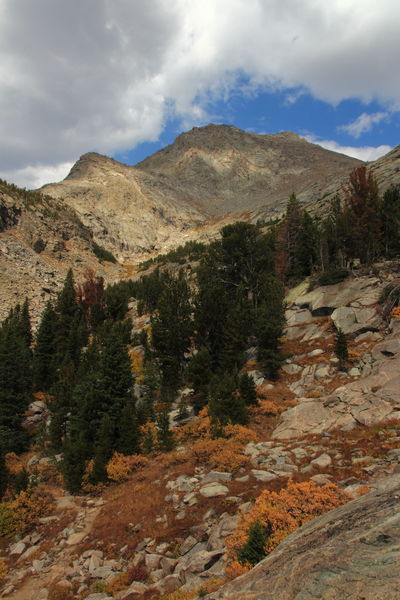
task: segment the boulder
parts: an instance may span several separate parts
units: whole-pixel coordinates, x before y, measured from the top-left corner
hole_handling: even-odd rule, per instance
[[[309,522],[283,540],[275,550],[246,574],[228,583],[215,592],[206,596],[207,600],[296,600],[334,600],[345,598],[370,600],[387,599],[394,600],[400,597],[400,580],[398,576],[400,565],[400,473],[380,481],[378,489],[356,499]]]
[[[224,496],[228,494],[229,490],[226,486],[216,482],[211,482],[200,488],[199,492],[203,496],[209,498],[213,497]]]
[[[210,472],[205,475],[202,482],[204,483],[213,482],[222,482],[224,483],[230,481],[232,478],[232,474],[227,472],[210,471]]]

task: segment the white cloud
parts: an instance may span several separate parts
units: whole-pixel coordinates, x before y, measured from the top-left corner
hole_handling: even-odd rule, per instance
[[[321,147],[365,161],[373,161],[383,156],[393,149],[393,147],[388,145],[381,145],[376,147],[370,146],[352,147],[354,146],[343,146],[332,140],[319,140],[314,136],[308,135],[304,136],[309,142],[320,145]]]
[[[31,165],[17,169],[11,169],[6,172],[0,171],[0,178],[16,184],[21,187],[25,187],[28,189],[36,189],[47,183],[57,182],[63,179],[67,176],[73,165],[73,162],[66,162],[53,166],[39,164]]]
[[[373,113],[369,114],[364,112],[358,118],[351,122],[346,125],[340,126],[339,129],[348,133],[354,137],[359,138],[362,134],[371,130],[373,126],[385,120],[388,120],[389,116],[390,116],[388,112],[381,112]]]
[[[366,102],[376,99],[384,107],[400,107],[400,79],[394,76],[398,69],[400,3],[396,0],[377,3],[373,0],[280,0],[87,0],[0,0],[0,163],[2,172],[12,174],[35,164],[55,166],[75,160],[82,153],[91,150],[107,153],[122,152],[143,141],[153,141],[158,138],[169,116],[175,116],[187,125],[206,121],[210,100],[227,97],[244,74],[250,90],[259,87],[287,90],[299,87],[332,104],[347,98],[358,98]]]

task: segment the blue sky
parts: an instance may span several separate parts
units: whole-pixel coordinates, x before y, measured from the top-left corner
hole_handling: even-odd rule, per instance
[[[370,161],[382,155],[399,143],[400,80],[398,76],[400,4],[397,0],[285,0],[68,0],[0,0],[0,177],[30,188],[64,178],[75,161],[85,152],[98,151],[132,165],[173,141],[180,132],[209,123],[227,123],[255,133],[273,133],[290,130],[322,146]]]
[[[220,101],[209,106],[210,120],[205,120],[198,125],[209,122],[230,124],[249,132],[260,134],[272,134],[290,130],[314,143],[319,143],[333,150],[348,152],[364,160],[373,160],[400,143],[399,127],[400,121],[398,114],[386,114],[384,108],[376,102],[365,104],[356,99],[345,100],[335,105],[316,99],[308,93],[302,93],[295,101],[287,99],[297,95],[298,90],[288,90],[281,92],[268,92],[260,89],[257,94],[250,98],[238,88],[229,101]],[[171,119],[166,125],[157,141],[141,143],[127,152],[115,153],[114,157],[122,162],[133,165],[160,149],[173,142],[177,135],[183,131],[181,123],[175,119]],[[370,123],[367,117],[360,122],[359,115],[379,115],[375,122]]]

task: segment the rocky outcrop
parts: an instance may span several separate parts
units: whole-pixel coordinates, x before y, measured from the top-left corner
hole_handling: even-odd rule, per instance
[[[214,593],[205,597],[209,600],[223,598],[227,600],[336,600],[340,598],[351,600],[397,600],[400,596],[400,580],[398,576],[400,565],[400,474],[395,474],[381,481],[377,490],[350,502],[313,520],[286,538],[267,558],[245,575],[224,586]]]

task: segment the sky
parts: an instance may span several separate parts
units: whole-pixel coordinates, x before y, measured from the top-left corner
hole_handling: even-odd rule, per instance
[[[170,143],[183,131],[210,123],[226,123],[254,133],[267,134],[290,130],[327,148],[366,160],[374,160],[400,143],[400,66],[400,1],[394,0],[197,0],[0,0],[0,177],[29,189],[63,179],[81,154],[93,150],[132,165]]]

